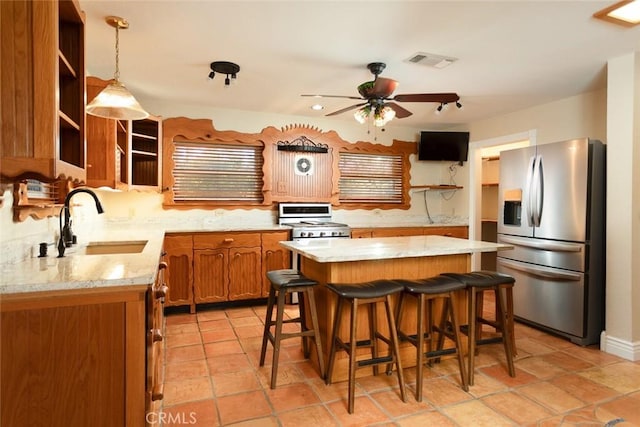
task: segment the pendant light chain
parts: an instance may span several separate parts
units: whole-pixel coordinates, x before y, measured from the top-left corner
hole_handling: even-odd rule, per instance
[[[114,78],[117,83],[118,83],[120,74],[119,69],[119,33],[120,23],[118,22],[115,26],[116,31],[115,52],[115,69]]]

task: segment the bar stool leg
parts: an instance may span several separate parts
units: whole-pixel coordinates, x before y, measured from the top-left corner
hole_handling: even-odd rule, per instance
[[[268,303],[265,319],[265,323],[263,335],[262,345],[259,366],[264,366],[265,359],[268,339],[269,339],[270,329],[272,322],[273,309],[275,300],[275,291],[273,287],[271,287],[269,292]]]
[[[281,336],[282,332],[283,318],[285,298],[286,292],[278,292],[277,301],[276,326],[275,333],[272,367],[271,385],[270,386],[272,390],[276,388],[278,366],[280,347]]]
[[[455,292],[450,292],[447,306],[448,305],[453,333],[456,341],[457,358],[461,375],[462,387],[464,391],[468,391],[468,377],[465,366],[462,345],[461,334],[459,328],[459,322],[457,316],[457,311],[454,306],[455,302]]]
[[[425,334],[424,326],[425,294],[419,294],[417,298],[418,309],[417,314],[417,321],[416,350],[417,348],[416,357],[416,400],[421,403],[422,400],[423,375],[424,359],[424,332]]]
[[[319,324],[317,315],[315,297],[313,288],[309,288],[307,291],[307,294],[311,315],[312,326],[314,331],[314,336],[317,352],[318,362],[320,370],[321,379],[325,379],[326,375],[325,368],[323,352],[320,335],[319,328]]]
[[[510,326],[508,323],[507,318],[505,303],[502,293],[498,287],[498,293],[497,303],[500,313],[500,321],[502,332],[502,339],[505,351],[506,356],[509,375],[512,377],[515,377],[515,369],[513,361],[512,348],[512,342]]]
[[[406,402],[406,394],[404,376],[399,348],[399,341],[397,333],[396,325],[391,304],[391,295],[385,295],[385,305],[388,322],[389,332],[396,363],[399,384],[402,402]]]
[[[298,297],[299,316],[301,320],[300,323],[301,332],[308,330],[306,323],[306,317],[305,295],[304,297],[305,291],[297,291]],[[302,340],[303,352],[305,358],[309,358],[310,350],[309,346],[309,342],[310,337],[302,336],[301,339]]]
[[[474,363],[476,347],[476,332],[477,310],[476,306],[477,302],[477,293],[475,288],[469,288],[467,292],[470,292],[469,299],[468,313],[469,321],[468,332],[467,336],[468,340],[468,381],[469,385],[474,385]]]
[[[332,333],[331,338],[330,350],[325,382],[328,385],[332,383],[332,377],[334,364],[335,360],[336,346],[337,337],[340,326],[342,315],[343,299],[339,297],[338,298],[336,309],[334,316],[333,329]]]
[[[368,310],[369,332],[371,347],[371,358],[377,358],[379,353],[378,350],[377,337],[376,339],[378,333],[377,328],[377,314],[376,303],[369,303],[368,306]],[[379,373],[379,369],[378,365],[373,365],[373,373],[376,377]]]
[[[348,411],[350,414],[354,412],[355,376],[356,370],[356,355],[357,339],[356,335],[357,329],[357,318],[358,298],[353,298],[351,304],[350,329],[349,372],[348,397]]]

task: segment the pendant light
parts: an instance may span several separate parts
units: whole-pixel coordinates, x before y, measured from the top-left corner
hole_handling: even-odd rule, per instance
[[[124,18],[113,16],[107,16],[105,22],[116,29],[115,58],[115,71],[113,81],[94,98],[86,107],[86,112],[92,115],[111,119],[138,120],[147,118],[150,114],[145,111],[134,97],[119,80],[119,29],[128,29],[129,23]]]

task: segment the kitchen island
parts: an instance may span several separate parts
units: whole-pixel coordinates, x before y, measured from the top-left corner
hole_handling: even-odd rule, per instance
[[[325,288],[327,283],[357,283],[380,279],[415,279],[431,277],[446,272],[470,272],[471,254],[511,249],[509,245],[440,236],[410,236],[406,237],[372,238],[366,239],[314,239],[280,242],[282,246],[292,251],[295,256],[299,255],[299,269],[308,277],[319,282],[316,292],[316,301],[322,342],[326,360],[328,360],[329,346],[337,300],[336,296]],[[347,379],[348,369],[346,353],[340,352],[336,356],[333,378],[338,381]],[[404,367],[415,366],[415,349],[406,342],[401,347],[401,355]],[[408,329],[416,324],[415,302],[410,299],[405,307],[407,312],[403,317],[403,326]],[[464,293],[458,297],[459,313],[466,313]],[[346,318],[339,333],[343,337],[347,337],[349,322]],[[361,326],[366,324],[366,310],[358,312],[358,321]],[[358,339],[367,339],[367,328],[360,328]],[[385,322],[381,316],[378,323],[380,329],[385,333]],[[363,369],[358,372],[358,376],[371,375],[372,371]],[[382,310],[378,310],[378,316],[384,315]],[[346,310],[343,315],[348,316]]]

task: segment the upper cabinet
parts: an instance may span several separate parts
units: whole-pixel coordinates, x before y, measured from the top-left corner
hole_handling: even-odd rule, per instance
[[[87,185],[95,187],[105,186],[118,189],[141,188],[145,187],[156,190],[160,188],[161,158],[161,136],[162,123],[159,117],[151,116],[146,119],[133,121],[108,119],[87,114]],[[109,81],[89,76],[87,80],[87,103],[91,102],[100,91],[108,85]]]
[[[43,1],[17,0],[0,2],[0,26],[2,30],[2,42],[0,50],[2,69],[1,113],[4,122],[1,131],[1,168],[3,176],[14,177],[26,174],[38,174],[45,178],[53,179],[64,178],[79,182],[85,182],[85,119],[84,106],[85,84],[85,17],[76,0]]]

